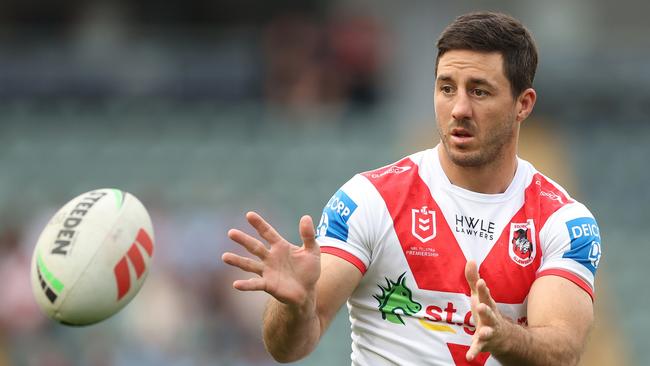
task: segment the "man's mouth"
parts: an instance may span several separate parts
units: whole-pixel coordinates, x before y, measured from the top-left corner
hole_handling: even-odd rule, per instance
[[[453,141],[457,143],[466,143],[470,141],[474,136],[470,131],[464,128],[456,127],[451,130],[450,135]]]

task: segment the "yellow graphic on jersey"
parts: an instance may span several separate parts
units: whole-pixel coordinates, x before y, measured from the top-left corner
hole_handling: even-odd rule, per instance
[[[433,331],[448,332],[456,334],[456,331],[451,327],[447,325],[444,325],[430,322],[424,319],[419,319],[420,324],[427,329]]]

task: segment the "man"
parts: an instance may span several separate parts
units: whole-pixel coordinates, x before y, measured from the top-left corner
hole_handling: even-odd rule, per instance
[[[594,276],[600,257],[600,238],[597,224],[588,209],[516,155],[520,125],[532,111],[537,96],[532,86],[538,56],[532,37],[518,21],[506,15],[494,13],[474,13],[461,16],[445,29],[438,42],[435,89],[435,111],[441,143],[432,149],[416,153],[394,164],[353,177],[328,201],[316,233],[308,216],[301,218],[299,228],[303,244],[302,248],[289,243],[256,213],[247,213],[247,219],[267,244],[236,229],[227,235],[260,259],[254,260],[225,252],[223,261],[260,277],[235,281],[233,287],[243,291],[265,291],[275,297],[269,301],[264,318],[264,341],[269,352],[279,362],[291,362],[308,355],[315,347],[340,307],[347,299],[352,329],[352,364],[359,365],[576,365],[594,317],[592,303]]]

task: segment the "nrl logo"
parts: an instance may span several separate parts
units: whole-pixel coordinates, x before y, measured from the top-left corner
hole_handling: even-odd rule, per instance
[[[422,208],[418,209],[412,209],[412,232],[413,236],[420,240],[420,241],[424,243],[432,239],[436,236],[436,232],[435,211],[428,210],[427,206],[423,206]]]
[[[514,262],[523,267],[527,266],[532,263],[536,256],[536,234],[533,220],[529,219],[526,223],[511,223],[509,239],[509,255]]]

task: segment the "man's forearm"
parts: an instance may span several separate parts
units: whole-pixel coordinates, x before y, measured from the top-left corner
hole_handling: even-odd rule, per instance
[[[492,355],[504,365],[576,365],[580,358],[584,345],[580,343],[567,331],[560,327],[547,326],[541,327],[524,327],[510,322],[508,332],[509,336],[501,342],[501,344],[492,351]]]
[[[265,347],[275,360],[282,363],[296,361],[308,355],[315,347],[320,339],[321,331],[321,324],[316,312],[315,299],[308,300],[306,304],[300,307],[296,306],[287,305],[272,298],[268,302],[264,313],[263,332]]]

